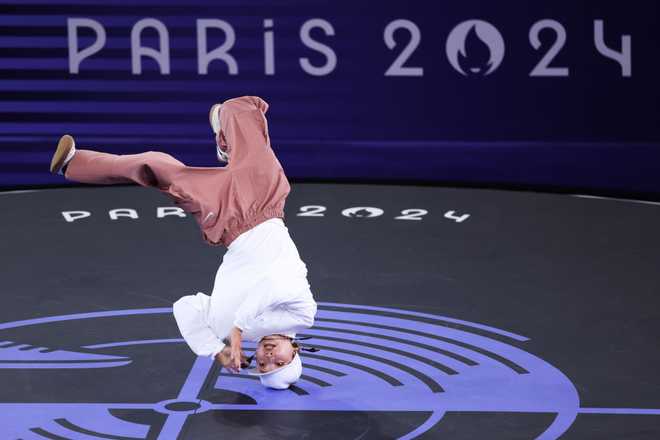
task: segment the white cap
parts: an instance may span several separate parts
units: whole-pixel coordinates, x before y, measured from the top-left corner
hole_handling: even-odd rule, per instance
[[[259,376],[262,385],[266,387],[281,390],[289,388],[289,386],[299,380],[302,373],[302,362],[297,352],[293,359],[289,364],[266,373],[260,373],[257,368],[247,370],[247,373],[255,376]]]

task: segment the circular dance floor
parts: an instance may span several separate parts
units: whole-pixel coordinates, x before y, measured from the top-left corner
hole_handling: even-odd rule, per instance
[[[264,389],[252,376],[227,374],[206,358],[196,358],[180,338],[170,305],[181,296],[210,290],[225,248],[205,246],[194,220],[157,191],[130,186],[68,188],[0,193],[2,207],[0,342],[0,433],[2,439],[215,439],[223,438],[318,439],[450,438],[455,439],[651,439],[660,438],[660,307],[660,203],[536,193],[412,186],[295,184],[287,203],[286,223],[306,265],[319,309],[309,342],[321,351],[303,354],[304,376],[286,392]]]

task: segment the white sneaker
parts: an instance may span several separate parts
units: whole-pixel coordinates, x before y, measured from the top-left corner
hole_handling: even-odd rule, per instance
[[[214,104],[211,108],[209,112],[209,121],[212,128],[213,132],[217,135],[221,128],[220,123],[220,110],[221,104]]]
[[[216,136],[220,132],[221,128],[220,119],[220,114],[221,104],[214,104],[211,108],[209,114],[209,121],[213,131]],[[220,163],[225,164],[228,162],[228,154],[224,151],[216,144],[216,157]]]
[[[54,174],[62,174],[62,168],[69,163],[75,154],[75,141],[73,137],[69,135],[63,135],[60,139],[56,150],[52,158],[50,166],[50,172]]]

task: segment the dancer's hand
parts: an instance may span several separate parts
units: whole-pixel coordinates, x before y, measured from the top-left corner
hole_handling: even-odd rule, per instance
[[[225,368],[229,370],[229,369],[231,362],[231,347],[227,344],[222,350],[222,351],[216,354],[215,360],[219,363]]]
[[[231,347],[228,345],[226,345],[221,352],[216,355],[215,360],[220,364],[227,370],[233,373],[237,373],[239,371],[235,369],[231,360]],[[247,356],[241,351],[241,362],[247,363]]]
[[[242,337],[241,330],[236,327],[233,327],[230,333],[230,365],[228,369],[233,372],[240,372],[241,368],[241,363],[244,357],[242,350]]]

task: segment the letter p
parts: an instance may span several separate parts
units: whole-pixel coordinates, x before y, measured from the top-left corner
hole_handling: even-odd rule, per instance
[[[106,42],[106,32],[102,24],[95,20],[87,18],[68,18],[67,22],[68,38],[69,62],[69,73],[78,74],[80,63],[85,59],[101,50],[104,46]],[[85,27],[92,29],[96,34],[96,40],[92,45],[80,50],[78,47],[78,28]]]

